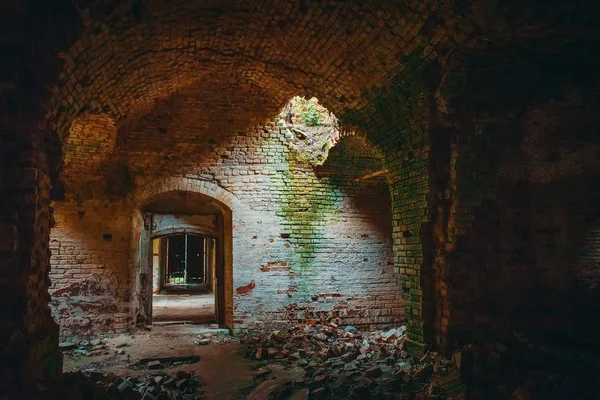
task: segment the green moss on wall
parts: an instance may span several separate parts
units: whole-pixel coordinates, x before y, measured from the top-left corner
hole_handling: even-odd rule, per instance
[[[287,154],[286,161],[277,166],[276,171],[271,177],[271,181],[276,192],[278,215],[283,221],[283,231],[289,235],[289,241],[295,256],[295,262],[291,266],[297,277],[298,297],[310,297],[314,292],[308,283],[310,279],[303,279],[303,275],[310,274],[318,250],[318,243],[322,243],[324,226],[336,219],[342,214],[338,207],[343,195],[340,188],[327,179],[321,179],[316,176],[312,166],[299,158],[296,152],[292,151]]]

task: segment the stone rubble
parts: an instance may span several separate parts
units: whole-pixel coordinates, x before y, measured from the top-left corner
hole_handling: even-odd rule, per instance
[[[130,366],[131,369],[136,370],[154,370],[166,368],[171,368],[178,367],[184,364],[192,364],[196,363],[200,361],[200,357],[196,356],[180,356],[178,357],[167,357],[144,359],[140,359]]]
[[[246,336],[241,343],[246,346],[246,356],[263,361],[264,367],[257,371],[256,378],[266,378],[274,365],[282,365],[290,369],[301,367],[304,371],[304,376],[296,380],[292,386],[297,389],[309,389],[309,398],[356,398],[364,399],[373,398],[396,399],[465,399],[466,388],[456,365],[451,361],[445,359],[436,353],[429,353],[418,360],[408,354],[405,348],[407,339],[405,326],[382,331],[362,332],[352,326],[341,328],[334,323],[322,324],[310,319],[306,324],[300,324],[286,331],[280,330],[273,331],[269,334],[255,334]]]
[[[111,374],[92,371],[85,372],[69,373],[65,374],[61,391],[56,398],[67,399],[80,399],[93,400],[97,399],[168,400],[199,399],[202,395],[200,384],[192,373],[178,371],[174,376],[162,372],[143,376],[138,378],[132,377],[124,378]]]
[[[81,340],[74,342],[73,341],[60,343],[59,347],[63,352],[63,354],[75,355],[84,356],[88,356],[107,355],[111,353],[108,349],[105,342],[109,339],[103,338],[104,339]],[[118,354],[123,354],[124,350],[123,350]]]

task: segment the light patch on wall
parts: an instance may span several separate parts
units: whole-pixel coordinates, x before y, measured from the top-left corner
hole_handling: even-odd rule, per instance
[[[101,180],[103,176],[100,172],[102,165],[114,151],[117,137],[117,129],[113,119],[103,115],[92,115],[78,118],[73,121],[68,136],[65,141],[63,150],[65,167],[64,172],[66,176],[73,175],[84,174],[91,180]]]

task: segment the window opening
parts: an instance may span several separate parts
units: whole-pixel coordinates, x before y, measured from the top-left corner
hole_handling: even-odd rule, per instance
[[[207,270],[207,255],[206,248],[207,238],[199,235],[187,234],[180,234],[167,237],[165,271],[165,285],[178,285],[201,284],[206,282]]]

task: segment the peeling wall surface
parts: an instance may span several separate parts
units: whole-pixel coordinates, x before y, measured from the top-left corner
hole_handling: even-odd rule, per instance
[[[51,254],[51,307],[55,320],[60,324],[62,336],[92,336],[100,332],[112,332],[127,329],[130,319],[130,301],[129,296],[132,290],[129,278],[130,234],[132,219],[122,207],[116,206],[103,207],[81,206],[74,204],[58,203],[54,205],[55,211],[55,226],[52,230],[50,244]]]

